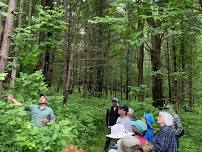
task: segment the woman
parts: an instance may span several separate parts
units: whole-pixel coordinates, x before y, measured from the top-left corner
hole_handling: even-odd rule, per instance
[[[173,128],[173,120],[172,115],[164,111],[161,111],[159,114],[158,119],[158,123],[159,123],[161,127],[159,132],[156,135],[153,140],[154,150],[156,152],[177,152],[177,144],[176,139],[175,132]]]

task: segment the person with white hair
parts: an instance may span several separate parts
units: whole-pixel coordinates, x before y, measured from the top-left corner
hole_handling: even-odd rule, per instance
[[[156,135],[153,140],[154,150],[156,152],[177,152],[177,143],[175,134],[175,130],[173,129],[174,121],[173,123],[173,118],[171,114],[167,112],[163,111],[162,110],[159,114],[158,119],[158,123],[159,123],[161,127],[160,130]]]

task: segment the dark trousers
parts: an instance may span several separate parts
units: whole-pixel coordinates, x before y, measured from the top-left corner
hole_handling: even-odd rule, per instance
[[[111,142],[111,138],[107,137],[105,139],[105,143],[103,148],[103,152],[108,152],[108,148],[109,148]],[[111,132],[111,128],[108,128],[107,134],[110,134]]]

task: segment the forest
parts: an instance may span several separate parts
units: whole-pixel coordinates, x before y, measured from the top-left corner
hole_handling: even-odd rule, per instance
[[[106,110],[111,106],[112,97],[117,97],[122,105],[127,105],[135,110],[135,118],[139,119],[145,112],[153,114],[155,119],[154,128],[155,133],[160,127],[157,123],[158,112],[168,104],[172,104],[176,112],[180,116],[185,132],[180,139],[180,152],[202,152],[200,144],[202,140],[202,86],[198,85],[202,82],[202,0],[0,0],[0,129],[0,152],[60,152],[69,145],[76,145],[86,152],[98,152],[102,151],[107,130],[105,123]],[[38,127],[30,123],[30,113],[25,111],[24,107],[6,103],[6,98],[10,93],[18,101],[24,105],[38,103],[38,97],[42,93],[48,97],[48,106],[52,108],[56,116],[56,120],[44,127]]]

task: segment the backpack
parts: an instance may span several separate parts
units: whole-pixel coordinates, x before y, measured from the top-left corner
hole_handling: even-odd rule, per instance
[[[177,118],[179,122],[178,123],[180,122],[182,126],[182,123],[178,115],[174,114],[176,115],[172,115],[173,117],[175,127],[177,127],[176,124],[175,125]],[[176,136],[181,137],[183,136],[185,131],[184,129],[184,127],[179,135]]]
[[[185,132],[184,127],[182,131],[178,136],[178,137],[182,137],[183,136]]]

